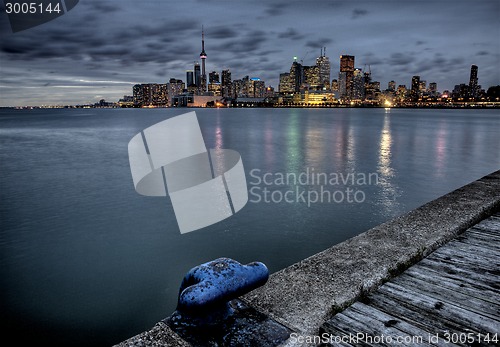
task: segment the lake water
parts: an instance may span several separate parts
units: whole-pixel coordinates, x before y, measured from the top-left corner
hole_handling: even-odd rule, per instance
[[[205,228],[181,235],[169,197],[143,197],[135,192],[129,167],[127,145],[133,136],[148,126],[192,110],[188,109],[55,109],[51,110],[0,110],[0,213],[1,219],[0,252],[1,309],[4,329],[17,333],[17,339],[48,339],[53,347],[59,344],[107,346],[116,343],[149,328],[175,310],[177,291],[183,276],[193,266],[223,256],[245,263],[256,260],[263,262],[274,272],[499,169],[500,159],[500,115],[498,110],[362,109],[196,109],[206,147],[238,150],[242,158],[250,193],[247,205],[232,217]],[[329,181],[311,182],[314,173],[324,175]],[[279,181],[285,176],[302,177],[302,181]],[[342,182],[341,177],[356,177],[356,181]]]

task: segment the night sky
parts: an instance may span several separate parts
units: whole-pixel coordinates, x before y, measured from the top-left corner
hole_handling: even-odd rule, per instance
[[[182,1],[150,0],[134,1],[120,0],[81,0],[75,8],[55,20],[28,30],[12,33],[2,2],[0,17],[0,106],[95,103],[100,99],[116,101],[124,95],[131,95],[135,83],[166,83],[171,77],[186,81],[185,71],[191,69],[201,50],[201,26],[204,25],[208,72],[230,68],[233,80],[247,76],[260,78],[277,90],[280,73],[289,71],[294,55],[306,65],[312,65],[324,45],[332,66],[332,78],[338,78],[340,54],[355,55],[355,67],[366,68],[370,65],[373,80],[380,81],[383,90],[391,79],[410,88],[411,77],[416,74],[428,82],[437,82],[439,91],[453,88],[455,84],[468,83],[471,63],[479,66],[478,79],[483,88],[500,84],[500,0],[435,0],[329,1],[325,0],[251,1],[224,0]]]

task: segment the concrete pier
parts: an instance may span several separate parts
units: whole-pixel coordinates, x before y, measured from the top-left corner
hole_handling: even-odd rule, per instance
[[[291,346],[317,345],[292,336],[317,336],[321,331],[325,331],[325,322],[329,322],[333,317],[389,280],[395,277],[440,247],[491,215],[500,209],[500,170],[488,175],[405,214],[371,229],[364,233],[288,267],[271,275],[266,285],[253,291],[241,298],[243,304],[266,317],[265,321],[280,325],[289,331],[291,336],[285,341],[278,340],[274,345]],[[153,329],[126,340],[117,346],[184,346],[190,345],[164,322],[160,322]],[[259,328],[252,330],[258,334]],[[246,346],[243,340],[241,346]]]

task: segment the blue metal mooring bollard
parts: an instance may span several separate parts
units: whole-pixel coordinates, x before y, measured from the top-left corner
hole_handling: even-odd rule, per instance
[[[220,258],[192,268],[185,276],[180,286],[177,309],[173,316],[177,324],[192,326],[204,326],[217,324],[228,317],[231,313],[230,301],[265,284],[269,276],[269,272],[266,266],[260,262],[252,262],[245,266],[230,258]]]

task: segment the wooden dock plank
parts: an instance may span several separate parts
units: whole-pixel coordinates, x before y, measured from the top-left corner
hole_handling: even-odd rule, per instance
[[[453,344],[445,340],[446,334],[474,334],[475,340],[472,345],[477,346],[490,346],[495,342],[478,341],[478,334],[488,334],[500,338],[500,270],[500,211],[470,228],[466,232],[434,252],[395,278],[386,283],[365,297],[362,302],[355,303],[323,324],[321,331],[329,332],[333,334],[355,334],[360,332],[375,336],[408,337],[425,335],[421,345],[436,346],[471,346],[470,341]],[[363,346],[382,346],[387,344],[362,343]],[[406,340],[401,346],[416,345]],[[429,336],[436,336],[440,338],[436,340],[428,340]]]
[[[467,295],[430,282],[423,281],[405,274],[392,281],[391,283],[399,285],[411,291],[427,296],[440,302],[455,305],[460,302],[461,307],[475,313],[480,315],[483,314],[493,320],[496,320],[500,325],[500,306],[496,304]]]
[[[500,306],[500,293],[496,293],[491,291],[486,291],[484,287],[479,287],[474,283],[469,283],[447,275],[448,274],[440,274],[431,269],[417,265],[408,269],[405,273],[409,276],[440,286],[447,288],[472,297],[477,298],[495,305]]]
[[[483,271],[480,273],[470,271],[470,269],[464,269],[459,267],[455,264],[450,262],[446,263],[435,259],[427,258],[419,262],[419,266],[423,266],[438,272],[442,271],[442,276],[445,276],[467,282],[479,288],[500,294],[500,288],[497,283],[497,279],[491,278],[491,275]]]

